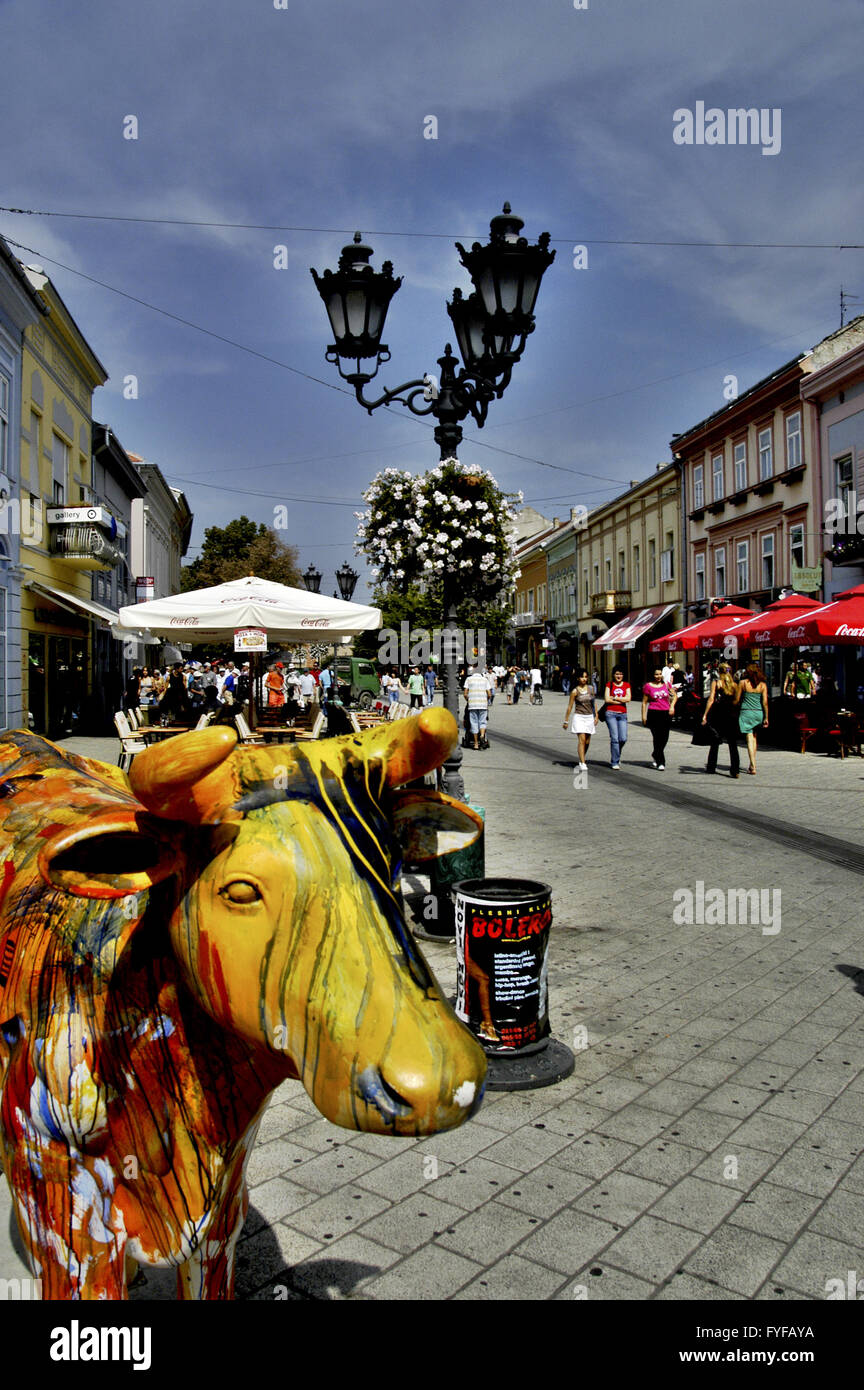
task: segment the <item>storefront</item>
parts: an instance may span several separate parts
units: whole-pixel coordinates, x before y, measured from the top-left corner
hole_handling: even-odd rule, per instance
[[[663,637],[662,629],[670,633],[675,630],[676,624],[673,615],[681,610],[678,604],[670,603],[632,611],[594,641],[592,646],[602,685],[608,681],[616,665],[620,666],[635,695],[641,688],[653,659],[648,649],[649,634]]]

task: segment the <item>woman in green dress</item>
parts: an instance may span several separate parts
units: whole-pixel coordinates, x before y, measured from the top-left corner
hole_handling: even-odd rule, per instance
[[[767,685],[764,674],[757,665],[751,664],[746,669],[745,675],[738,688],[739,718],[739,730],[745,735],[750,764],[748,771],[750,775],[756,775],[756,756],[757,746],[755,730],[760,727],[768,728],[769,716]]]

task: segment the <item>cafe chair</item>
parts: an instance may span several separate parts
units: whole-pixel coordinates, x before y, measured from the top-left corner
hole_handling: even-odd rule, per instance
[[[117,711],[113,716],[121,747],[117,765],[124,771],[128,771],[135,754],[146,750],[147,744],[139,733],[133,731],[124,713]]]

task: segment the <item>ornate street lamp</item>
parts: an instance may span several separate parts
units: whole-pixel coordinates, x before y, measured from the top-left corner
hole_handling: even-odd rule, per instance
[[[348,562],[345,562],[340,569],[336,571],[336,577],[342,599],[350,602],[360,575],[352,569]]]
[[[489,244],[473,243],[470,252],[456,242],[462,262],[475,283],[475,292],[466,301],[457,289],[448,308],[464,363],[461,369],[449,343],[438,363],[442,371],[437,382],[428,375],[385,391],[376,399],[367,399],[363,390],[390,358],[389,350],[380,340],[389,303],[401,284],[388,260],[377,273],[369,263],[372,251],[355,232],[354,243],[343,248],[336,271],[311,272],[328,314],[335,341],[326,349],[326,359],[336,365],[341,376],[354,387],[356,398],[370,414],[377,408],[397,401],[419,416],[433,415],[437,422],[435,433],[442,459],[456,454],[462,438],[461,422],[470,414],[481,429],[491,400],[502,396],[534,325],[533,312],[542,276],[556,253],[548,250],[549,234],[544,232],[533,247],[519,234],[524,224],[505,203],[503,212],[491,220]],[[370,371],[362,365],[371,358],[376,359]]]
[[[491,220],[489,244],[473,243],[470,251],[455,243],[475,289],[466,299],[458,288],[447,307],[462,358],[461,367],[448,342],[439,363],[438,380],[428,374],[383,392],[377,399],[367,398],[363,391],[390,357],[389,349],[380,341],[389,304],[401,283],[388,260],[377,273],[369,263],[372,252],[356,232],[353,244],[343,248],[336,271],[311,272],[326,308],[335,341],[326,349],[326,359],[337,366],[340,376],[353,386],[357,400],[369,412],[398,401],[419,417],[431,415],[436,421],[434,435],[442,460],[456,455],[463,436],[462,422],[470,415],[480,429],[484,425],[491,400],[502,397],[535,323],[533,313],[541,280],[556,253],[549,250],[549,233],[543,233],[534,247],[520,234],[524,224],[505,202],[503,212]],[[458,692],[454,642],[445,635],[456,628],[456,575],[444,572],[444,649],[451,653],[443,662],[446,706],[458,720]],[[465,794],[459,767],[462,751],[457,748],[445,764],[444,789],[457,798]]]
[[[314,564],[311,563],[302,577],[305,587],[309,592],[318,593],[320,592],[321,573],[315,568]]]

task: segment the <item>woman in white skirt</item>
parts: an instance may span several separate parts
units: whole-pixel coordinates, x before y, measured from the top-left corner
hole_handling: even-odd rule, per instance
[[[598,720],[595,710],[595,691],[589,680],[588,672],[583,668],[578,671],[576,681],[570,693],[566,716],[563,727],[576,735],[578,739],[578,760],[581,768],[586,767],[586,757],[589,745]]]

